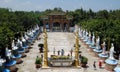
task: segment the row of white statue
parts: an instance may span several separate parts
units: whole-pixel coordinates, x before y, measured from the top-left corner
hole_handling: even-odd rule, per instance
[[[22,55],[18,52],[20,48],[21,50],[23,48],[24,49],[29,47],[28,44],[28,43],[32,43],[32,39],[33,41],[36,35],[37,36],[38,33],[36,33],[40,30],[39,29],[38,25],[35,25],[33,28],[24,33],[24,37],[23,35],[20,39],[18,37],[17,41],[13,40],[12,43],[11,47],[12,45],[12,49],[9,49],[7,46],[5,52],[6,58],[4,59],[3,57],[2,59],[0,54],[0,58],[0,72],[5,72],[3,71],[8,72],[10,72],[11,69],[4,68],[6,67],[2,64],[5,64],[9,66],[14,66],[13,63],[11,65],[10,61],[11,63],[13,60],[13,58],[19,58],[20,56],[20,59]],[[15,56],[15,54],[18,54],[18,55]],[[15,63],[14,63],[14,64],[17,64]],[[17,50],[17,53],[16,52]],[[14,61],[15,62],[17,61]]]
[[[27,40],[28,42],[29,38],[34,37],[34,33],[38,30],[39,30],[39,28],[37,24],[33,29],[29,30],[26,32],[25,32],[24,36],[21,37],[21,39],[17,39],[17,41],[16,43],[13,39],[12,44],[12,49],[11,51],[10,48],[9,50],[7,46],[6,49],[6,55],[10,60],[14,54],[11,53],[12,50],[14,50],[17,50],[23,47],[23,46],[26,42]]]
[[[96,46],[94,47],[96,50],[100,50],[101,49],[100,46],[100,38],[99,35],[96,39],[96,43],[95,41],[95,37],[94,32],[92,36],[90,32],[89,33],[85,30],[83,30],[79,28],[79,34],[80,38],[84,40],[86,42],[92,46]],[[113,59],[115,59],[113,55],[114,51],[114,47],[113,43],[111,43],[111,47],[109,53],[109,59],[115,60]],[[101,43],[102,46],[102,54],[106,54],[106,45],[105,40],[102,45]]]

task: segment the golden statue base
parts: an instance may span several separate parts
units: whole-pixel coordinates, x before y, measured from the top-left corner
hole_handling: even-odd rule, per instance
[[[42,69],[47,69],[51,67],[48,66],[42,66]]]
[[[77,68],[81,68],[81,66],[74,66]]]

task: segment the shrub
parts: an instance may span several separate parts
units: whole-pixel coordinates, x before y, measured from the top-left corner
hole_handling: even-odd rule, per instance
[[[81,58],[81,63],[86,64],[87,64],[88,60],[89,59],[83,56]]]
[[[43,47],[43,44],[38,44],[38,47]]]
[[[42,58],[40,58],[37,56],[35,63],[36,64],[42,64]]]

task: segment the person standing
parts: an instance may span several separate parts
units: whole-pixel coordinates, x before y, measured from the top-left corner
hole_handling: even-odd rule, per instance
[[[71,48],[70,52],[72,58],[72,56],[73,50]]]
[[[61,56],[65,55],[64,54],[64,50],[62,48],[61,52]]]
[[[60,50],[58,50],[58,55],[60,55]]]
[[[54,47],[53,53],[55,56],[55,49]]]
[[[96,70],[96,64],[95,60],[93,64],[94,70]]]
[[[102,62],[103,61],[99,60],[99,68],[103,67],[102,66]]]

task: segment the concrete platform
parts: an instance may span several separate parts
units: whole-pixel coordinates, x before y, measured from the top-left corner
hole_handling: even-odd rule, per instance
[[[39,49],[38,45],[39,43],[43,43],[43,39],[39,39],[41,40],[36,40],[29,53],[25,54],[28,56],[24,58],[21,59],[24,61],[22,64],[17,65],[18,69],[19,67],[18,72],[110,72],[104,69],[104,67],[105,66],[103,63],[102,69],[99,69],[98,64],[99,59],[98,57],[94,57],[91,53],[91,52],[87,50],[87,46],[85,46],[82,42],[81,40],[80,43],[81,46],[80,49],[82,51],[81,55],[86,56],[88,59],[88,68],[84,68],[80,67],[81,68],[71,67],[52,67],[45,69],[39,68],[41,69],[36,69],[35,66],[35,60],[37,56],[41,56],[40,52],[39,54]],[[65,55],[66,55],[70,54],[70,50],[73,49],[73,56],[72,54],[73,58],[75,56],[74,53],[74,49],[75,37],[73,33],[63,32],[49,32],[48,35],[48,45],[49,53],[48,51],[48,56],[49,58],[51,54],[52,56],[54,52],[53,51],[55,47],[55,53],[57,56],[57,51],[63,49],[65,50]],[[96,64],[97,70],[94,70],[93,66],[93,62],[96,61]],[[42,38],[43,35],[42,34],[38,37],[41,38]]]

